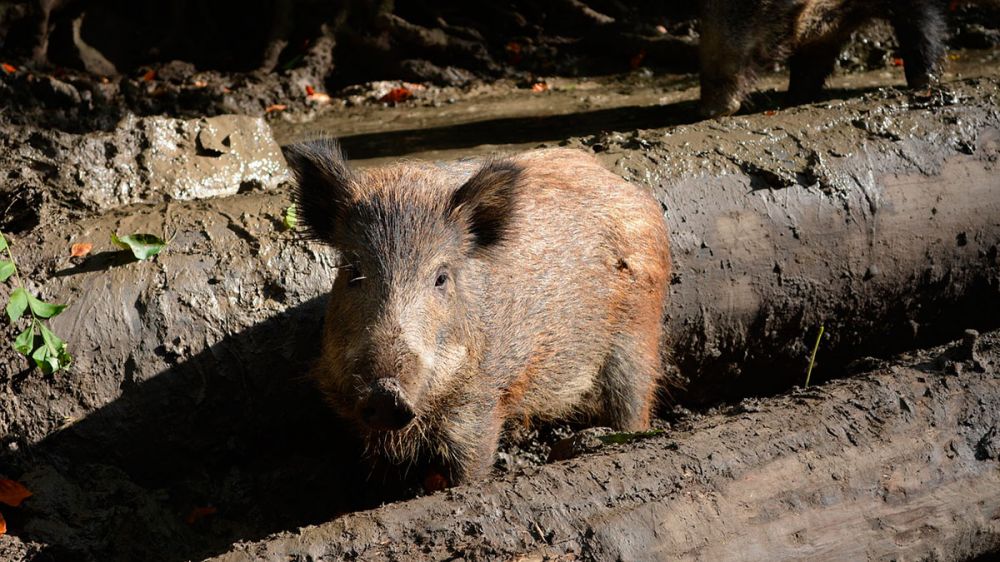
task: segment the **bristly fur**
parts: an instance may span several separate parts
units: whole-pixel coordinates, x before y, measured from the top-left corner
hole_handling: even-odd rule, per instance
[[[509,159],[495,158],[485,162],[480,169],[453,194],[449,203],[449,211],[466,221],[478,247],[487,248],[503,240],[509,232],[510,221],[515,204],[523,168]]]
[[[431,164],[407,162],[351,173],[330,140],[289,149],[289,164],[298,171],[300,215],[323,240],[351,258],[352,273],[335,277],[328,304],[321,355],[310,374],[330,405],[357,426],[372,462],[406,470],[413,466],[435,466],[455,485],[488,475],[502,427],[507,420],[582,418],[630,432],[647,428],[657,385],[662,377],[661,348],[670,274],[669,241],[660,205],[646,189],[628,183],[605,168],[589,152],[563,149],[535,151],[480,163]],[[410,415],[401,427],[378,423],[379,407]],[[391,391],[393,402],[373,400]]]
[[[314,239],[331,242],[336,226],[343,217],[343,212],[349,198],[355,175],[346,164],[346,160],[337,141],[329,138],[322,138],[286,147],[282,150],[286,160],[295,177],[296,185],[294,198],[303,227],[305,235]]]

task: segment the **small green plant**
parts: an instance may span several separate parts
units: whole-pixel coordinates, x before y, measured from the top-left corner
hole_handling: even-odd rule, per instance
[[[821,325],[813,348],[811,354],[807,370],[805,382],[805,388],[809,386],[817,352],[824,333],[825,326]]]
[[[665,431],[661,429],[651,429],[651,430],[635,432],[621,432],[598,436],[597,439],[606,445],[615,444],[627,444],[636,441],[650,438],[665,434]]]
[[[283,218],[283,222],[286,227],[290,230],[296,229],[298,222],[296,205],[292,204],[284,211]]]
[[[130,250],[136,259],[140,261],[148,259],[160,253],[169,242],[153,234],[140,233],[118,237],[116,233],[111,233],[111,242],[123,250]]]
[[[33,361],[47,375],[65,368],[71,363],[72,359],[68,353],[66,343],[52,332],[43,321],[55,317],[63,311],[67,305],[46,303],[27,291],[19,275],[14,257],[6,238],[0,232],[0,251],[6,251],[7,260],[0,259],[0,282],[5,282],[13,277],[15,284],[5,309],[11,323],[14,327],[24,318],[29,319],[28,326],[14,339],[13,348]],[[25,316],[25,312],[29,312],[30,318]]]

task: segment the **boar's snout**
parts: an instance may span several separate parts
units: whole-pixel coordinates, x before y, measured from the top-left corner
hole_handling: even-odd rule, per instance
[[[403,393],[398,381],[394,378],[380,378],[371,385],[370,392],[361,405],[360,414],[362,422],[375,429],[384,430],[396,430],[401,429],[407,425],[414,419],[415,415],[413,408]]]

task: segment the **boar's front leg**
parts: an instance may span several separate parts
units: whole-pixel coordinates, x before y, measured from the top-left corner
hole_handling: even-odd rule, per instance
[[[940,2],[933,0],[914,0],[909,2],[898,2],[890,20],[901,47],[904,64],[904,70],[908,85],[912,88],[925,88],[936,82],[939,67],[945,52],[943,37],[945,30],[944,18]]]
[[[842,46],[847,38],[836,35],[836,37],[825,37],[820,40],[799,46],[793,53],[789,60],[790,77],[788,91],[788,104],[795,105],[813,101],[820,96],[826,80],[833,71]]]
[[[449,475],[450,485],[460,485],[484,479],[489,476],[493,465],[503,424],[503,418],[496,400],[492,398],[481,398],[470,401],[451,412],[444,424],[442,431],[446,448],[442,451]]]

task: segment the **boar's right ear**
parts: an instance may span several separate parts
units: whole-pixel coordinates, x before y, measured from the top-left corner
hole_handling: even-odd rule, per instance
[[[453,194],[449,205],[452,216],[464,221],[479,248],[487,248],[500,241],[505,237],[509,229],[512,212],[514,208],[523,168],[511,160],[503,159],[494,159],[488,161],[464,184]]]
[[[296,184],[295,199],[299,216],[307,234],[314,238],[331,242],[336,225],[342,219],[352,189],[353,173],[347,166],[342,152],[337,142],[331,139],[322,139],[288,146],[283,149],[285,159],[295,178]]]

